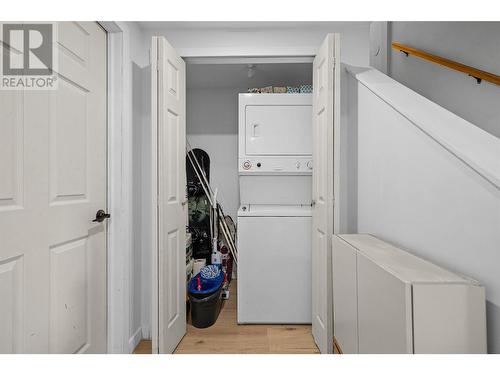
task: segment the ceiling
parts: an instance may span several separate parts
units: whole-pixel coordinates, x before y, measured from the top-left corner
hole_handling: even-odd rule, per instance
[[[312,80],[312,64],[308,63],[266,63],[262,64],[254,64],[254,77],[248,78],[248,64],[187,64],[187,72],[186,79],[188,88],[232,88],[245,89],[254,87],[275,86],[294,86],[302,84],[311,84]]]
[[[244,32],[259,31],[263,29],[275,29],[328,28],[339,30],[344,28],[360,27],[365,27],[369,22],[334,21],[322,22],[303,22],[249,21],[240,21],[220,22],[216,21],[210,22],[199,22],[187,21],[183,22],[175,21],[147,21],[143,22],[137,22],[142,29],[190,29],[224,30],[234,32]]]

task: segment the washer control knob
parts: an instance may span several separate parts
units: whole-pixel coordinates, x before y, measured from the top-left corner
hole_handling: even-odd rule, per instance
[[[301,165],[302,164],[298,161],[295,163],[296,169],[300,169]]]
[[[313,161],[311,160],[307,162],[307,168],[311,170],[313,169]]]
[[[247,160],[247,162],[246,160],[243,164],[243,168],[246,170],[250,169],[251,167],[251,162]]]

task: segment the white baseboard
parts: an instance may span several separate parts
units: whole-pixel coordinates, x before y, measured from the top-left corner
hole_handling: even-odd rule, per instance
[[[139,327],[130,338],[129,341],[129,353],[132,353],[139,343],[143,337],[142,334],[142,327]]]

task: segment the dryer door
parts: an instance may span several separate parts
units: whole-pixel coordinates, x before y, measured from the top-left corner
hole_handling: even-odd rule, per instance
[[[312,155],[312,133],[311,129],[312,107],[308,105],[246,105],[245,128],[246,136],[245,146],[247,155]]]

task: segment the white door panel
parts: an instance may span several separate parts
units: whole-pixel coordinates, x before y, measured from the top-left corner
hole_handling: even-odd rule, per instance
[[[158,310],[153,315],[153,324],[157,324],[157,336],[153,339],[158,341],[154,348],[160,353],[172,353],[186,332],[185,275],[185,253],[186,193],[185,155],[186,141],[185,107],[186,103],[185,63],[165,39],[154,37],[153,42],[153,55],[156,59],[156,69],[153,69],[153,97],[156,104],[157,116],[153,121],[157,136],[157,189],[158,247],[155,256],[158,266],[158,278],[154,278],[159,284],[156,306]]]
[[[322,353],[333,353],[332,271],[331,250],[331,239],[334,227],[333,218],[333,193],[334,181],[333,176],[334,150],[334,115],[335,61],[338,57],[339,39],[337,34],[328,34],[315,57],[313,64],[313,157],[314,164],[313,173],[313,214],[312,237],[312,272],[313,276],[312,291],[312,331],[316,344]]]
[[[0,293],[8,302],[0,304],[0,352],[57,353],[106,352],[106,248],[105,223],[92,223],[97,209],[106,209],[106,33],[94,22],[72,23],[58,23],[59,88],[53,91],[0,92]]]

